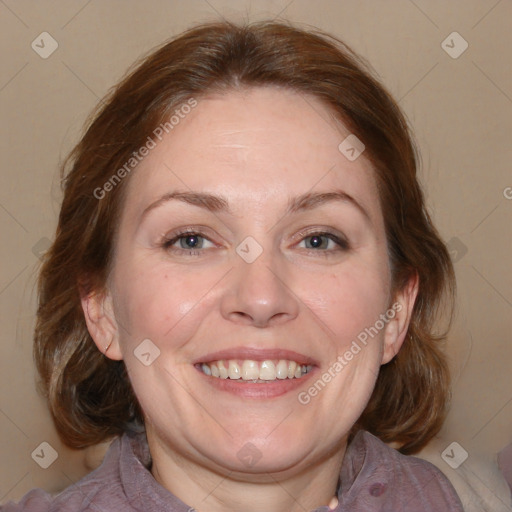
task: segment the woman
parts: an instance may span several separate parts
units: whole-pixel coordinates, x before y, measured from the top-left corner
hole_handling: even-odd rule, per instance
[[[439,431],[446,411],[448,384],[447,367],[432,327],[443,296],[452,299],[453,271],[448,254],[429,218],[417,180],[415,151],[405,121],[396,104],[346,45],[330,37],[271,22],[242,26],[220,23],[193,28],[150,55],[110,94],[71,156],[56,238],[41,271],[35,355],[42,385],[60,436],[70,447],[81,448],[114,439],[101,467],[56,497],[32,490],[19,505],[6,505],[4,511],[144,510],[255,511],[462,511],[461,504],[448,480],[434,466],[408,455],[419,450]]]

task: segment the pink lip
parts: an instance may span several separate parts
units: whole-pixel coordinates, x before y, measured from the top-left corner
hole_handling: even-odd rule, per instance
[[[193,364],[197,367],[197,371],[202,375],[206,382],[220,391],[227,392],[244,398],[257,399],[269,399],[278,397],[302,387],[318,369],[319,363],[311,357],[290,350],[280,349],[265,349],[250,347],[237,347],[210,353],[197,359]],[[271,382],[261,383],[254,383],[241,380],[223,379],[205,375],[199,368],[200,363],[208,363],[220,360],[248,360],[256,361],[273,360],[289,360],[294,361],[301,365],[309,365],[313,366],[312,370],[301,378],[276,380]]]
[[[247,347],[238,347],[222,350],[210,353],[194,361],[193,364],[204,363],[208,363],[220,360],[253,360],[257,361],[272,360],[277,360],[281,359],[294,361],[301,365],[307,365],[318,366],[318,362],[310,357],[293,351],[282,349],[266,349]]]

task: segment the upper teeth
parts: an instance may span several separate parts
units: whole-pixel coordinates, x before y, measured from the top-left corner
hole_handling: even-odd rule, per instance
[[[262,361],[246,360],[241,361],[233,360],[221,360],[201,364],[202,371],[207,375],[224,379],[241,379],[247,381],[270,381],[278,379],[285,379],[300,378],[312,369],[312,365],[299,365],[296,361],[282,360],[266,360]]]

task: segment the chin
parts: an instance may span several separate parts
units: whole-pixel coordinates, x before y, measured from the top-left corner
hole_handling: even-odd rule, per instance
[[[312,442],[310,435],[298,436],[296,432],[284,431],[278,435],[272,434],[267,438],[256,434],[236,435],[220,448],[218,443],[213,453],[210,444],[202,452],[209,461],[226,471],[250,475],[260,474],[264,475],[269,473],[300,472],[302,466],[307,465],[315,446],[318,447],[320,440]]]

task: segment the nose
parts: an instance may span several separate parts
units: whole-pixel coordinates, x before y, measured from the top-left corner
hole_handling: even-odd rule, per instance
[[[283,324],[297,317],[299,310],[299,299],[293,294],[292,283],[287,282],[285,269],[279,267],[271,258],[262,256],[252,263],[247,263],[241,259],[236,263],[236,267],[231,273],[221,303],[221,312],[223,317],[232,322],[242,325],[250,325],[260,328]]]

